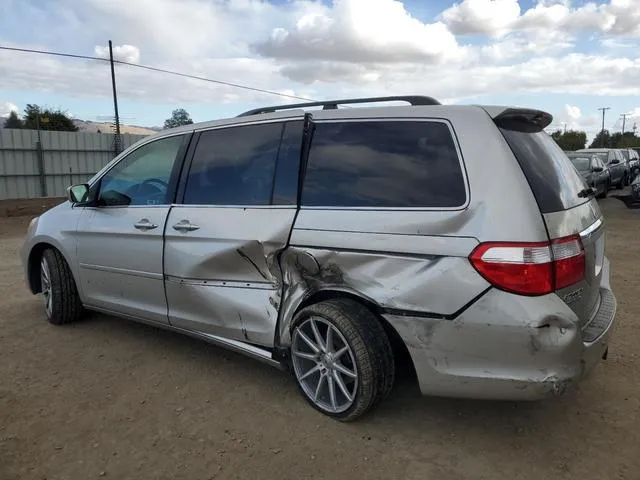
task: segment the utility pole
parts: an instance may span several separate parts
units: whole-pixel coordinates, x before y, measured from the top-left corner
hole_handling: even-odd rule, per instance
[[[621,114],[621,117],[623,121],[622,126],[622,136],[624,137],[626,121],[626,117],[630,115],[628,114]]]
[[[601,111],[602,111],[602,124],[601,135],[602,147],[605,147],[604,142],[605,119],[605,112],[611,108],[609,107],[604,107],[597,109]]]
[[[112,41],[110,39],[108,43],[109,47],[110,65],[111,71],[111,75],[113,95],[114,106],[115,120],[115,154],[117,155],[121,152],[120,145],[120,128],[118,108],[115,75],[113,55],[112,45]]]

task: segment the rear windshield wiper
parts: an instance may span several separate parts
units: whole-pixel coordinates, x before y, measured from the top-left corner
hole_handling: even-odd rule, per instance
[[[595,196],[596,192],[592,187],[588,187],[577,193],[578,197],[582,198],[586,198],[591,196]]]

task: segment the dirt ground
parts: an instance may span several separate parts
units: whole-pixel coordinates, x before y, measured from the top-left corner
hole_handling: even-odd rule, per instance
[[[410,377],[396,385],[391,397],[373,414],[354,424],[343,424],[324,417],[305,403],[288,374],[208,344],[153,328],[97,314],[78,324],[62,327],[50,326],[45,320],[40,297],[27,293],[17,252],[29,218],[0,219],[0,479],[86,479],[103,477],[121,479],[200,479],[225,478],[278,479],[332,478],[472,480],[521,479],[640,479],[640,337],[639,266],[640,210],[628,210],[620,200],[609,198],[601,202],[608,226],[607,251],[612,264],[612,284],[619,303],[617,321],[608,360],[599,365],[591,376],[564,397],[539,403],[517,403],[466,401],[421,397]]]

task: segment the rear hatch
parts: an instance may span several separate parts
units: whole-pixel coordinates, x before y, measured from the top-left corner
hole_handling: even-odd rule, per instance
[[[590,321],[596,313],[600,304],[604,258],[605,240],[602,214],[598,204],[582,176],[578,173],[565,153],[543,129],[552,121],[549,114],[535,110],[508,109],[494,116],[494,120],[511,149],[529,183],[544,219],[551,244],[552,256],[557,260],[563,258],[569,261],[560,268],[580,269],[584,272],[576,276],[570,271],[564,282],[557,282],[555,291],[577,315],[581,326]],[[562,270],[557,276],[563,275]]]

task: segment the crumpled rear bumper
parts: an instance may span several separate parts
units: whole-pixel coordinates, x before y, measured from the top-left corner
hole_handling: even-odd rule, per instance
[[[555,293],[539,297],[524,297],[492,289],[455,319],[449,320],[390,315],[385,315],[386,320],[394,327],[406,344],[414,365],[422,393],[428,395],[485,399],[520,400],[534,400],[561,394],[572,384],[585,377],[606,353],[617,307],[615,297],[609,286],[609,261],[604,259],[600,304],[592,320],[581,328],[573,311]]]

